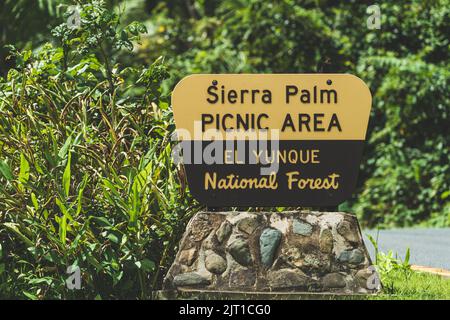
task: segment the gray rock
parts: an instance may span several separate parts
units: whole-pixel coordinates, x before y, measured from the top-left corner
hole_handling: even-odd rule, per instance
[[[346,284],[344,276],[338,273],[332,273],[325,275],[322,279],[322,283],[325,288],[343,288],[347,285]]]
[[[328,270],[331,262],[329,259],[324,259],[321,255],[317,254],[306,254],[304,257],[302,268],[313,271],[321,271],[323,272]]]
[[[174,277],[173,282],[174,286],[178,287],[179,286],[190,286],[207,285],[211,283],[209,282],[211,281],[197,273],[193,272],[190,273],[185,273],[179,274]]]
[[[295,289],[306,288],[311,281],[311,279],[298,269],[281,269],[276,271],[268,273],[269,288],[276,290],[291,289]]]
[[[228,237],[230,234],[232,230],[232,226],[228,221],[224,221],[216,232],[216,236],[219,243],[223,243]]]
[[[294,219],[293,222],[293,231],[296,235],[297,234],[304,236],[310,236],[312,233],[312,226],[308,223],[301,221],[297,219]]]
[[[375,270],[376,269],[370,269],[366,268],[358,271],[355,275],[355,281],[357,281],[359,286],[363,288],[366,288],[370,290],[376,290],[380,289],[381,283],[380,278],[378,274]]]
[[[306,254],[304,257],[304,266],[309,267],[315,268],[319,268],[321,264],[320,260],[318,256],[314,254]]]
[[[217,274],[221,274],[225,271],[227,267],[227,263],[225,259],[219,255],[211,251],[207,251],[206,253],[205,251],[205,265],[206,269],[212,273]]]
[[[211,225],[211,222],[206,214],[198,214],[193,217],[194,221],[190,224],[192,225],[190,232],[190,238],[194,241],[196,242],[201,241],[209,235],[213,228]]]
[[[282,234],[279,230],[270,228],[266,228],[268,229],[264,229],[260,236],[260,247],[261,263],[266,267],[270,267],[273,263],[275,253],[280,243],[281,238]]]
[[[216,235],[214,234],[216,233],[210,233],[208,237],[207,235],[207,238],[203,240],[202,244],[202,248],[205,250],[212,250],[220,246],[219,245]]]
[[[239,288],[243,289],[250,288],[254,286],[256,281],[256,274],[255,270],[252,269],[239,267],[240,268],[233,269],[230,274],[229,281],[229,286],[233,288]]]
[[[228,246],[228,248],[229,252],[234,259],[240,264],[246,266],[250,265],[252,263],[252,259],[250,250],[248,244],[244,239],[239,238],[235,240]]]
[[[237,227],[239,230],[244,232],[248,234],[252,234],[256,229],[259,225],[261,220],[258,215],[250,215],[252,216],[245,217],[238,221],[237,223]]]
[[[360,241],[359,236],[359,229],[352,223],[346,220],[342,220],[338,225],[337,228],[337,232],[341,235],[348,241],[352,243],[357,243]]]
[[[282,253],[278,256],[277,261],[277,262],[281,263],[285,263],[289,265],[290,267],[295,268],[299,268],[303,266],[303,256],[299,248],[295,247],[291,247],[285,248],[282,247]]]

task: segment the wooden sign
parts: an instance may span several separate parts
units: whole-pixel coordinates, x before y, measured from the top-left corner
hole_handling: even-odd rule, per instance
[[[199,74],[186,77],[178,83],[172,94],[173,111],[190,191],[198,201],[209,206],[333,206],[341,203],[350,197],[355,188],[371,107],[371,94],[365,83],[357,77],[349,74]]]

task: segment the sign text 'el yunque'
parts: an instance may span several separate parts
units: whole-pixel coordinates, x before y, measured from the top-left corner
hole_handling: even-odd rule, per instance
[[[371,94],[364,82],[351,74],[200,74],[186,77],[177,84],[172,96],[172,102],[178,138],[181,142],[182,157],[191,193],[201,202],[209,206],[333,206],[341,203],[350,197],[355,187],[371,106]]]

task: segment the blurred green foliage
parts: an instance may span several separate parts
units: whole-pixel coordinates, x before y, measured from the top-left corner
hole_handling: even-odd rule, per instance
[[[369,29],[366,24],[369,15],[366,11],[371,1],[347,1],[339,3],[331,1],[303,1],[285,0],[274,2],[258,0],[230,0],[226,1],[160,1],[152,10],[153,15],[149,23],[154,31],[147,39],[148,54],[157,53],[167,57],[172,76],[169,88],[184,75],[192,73],[225,72],[277,73],[290,72],[343,72],[356,74],[369,85],[373,96],[373,105],[367,137],[368,141],[360,173],[358,191],[351,200],[341,206],[342,209],[356,212],[365,227],[413,226],[419,224],[442,226],[450,226],[450,125],[450,104],[447,83],[449,76],[449,1],[401,1],[380,3],[381,17],[381,29]]]
[[[381,29],[369,30],[366,25],[368,1],[307,1],[281,0],[274,2],[259,0],[147,0],[117,1],[5,0],[0,16],[0,139],[0,296],[31,298],[149,298],[151,290],[158,288],[174,254],[186,221],[199,208],[186,191],[183,170],[172,163],[170,137],[174,128],[169,102],[171,89],[180,78],[192,73],[346,72],[355,74],[368,83],[373,95],[373,105],[357,193],[340,208],[358,213],[362,224],[370,227],[411,226],[415,225],[450,226],[449,99],[447,88],[449,52],[449,1],[401,1],[381,3]],[[66,290],[66,267],[75,264],[82,269],[83,292]],[[80,28],[69,28],[65,22],[70,14],[68,4],[78,4],[82,19]]]

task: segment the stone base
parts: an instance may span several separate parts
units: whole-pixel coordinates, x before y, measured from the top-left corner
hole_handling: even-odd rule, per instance
[[[164,290],[194,291],[265,293],[270,292],[292,292],[348,294],[369,294],[377,292],[380,288],[379,278],[371,265],[370,257],[365,247],[357,219],[354,215],[338,212],[291,211],[278,213],[274,212],[199,212],[191,219],[181,242],[179,251],[164,281]]]
[[[321,292],[255,292],[233,291],[214,291],[194,289],[180,289],[178,290],[162,290],[153,292],[152,299],[159,300],[242,300],[366,300],[377,295],[375,294],[345,294]]]

